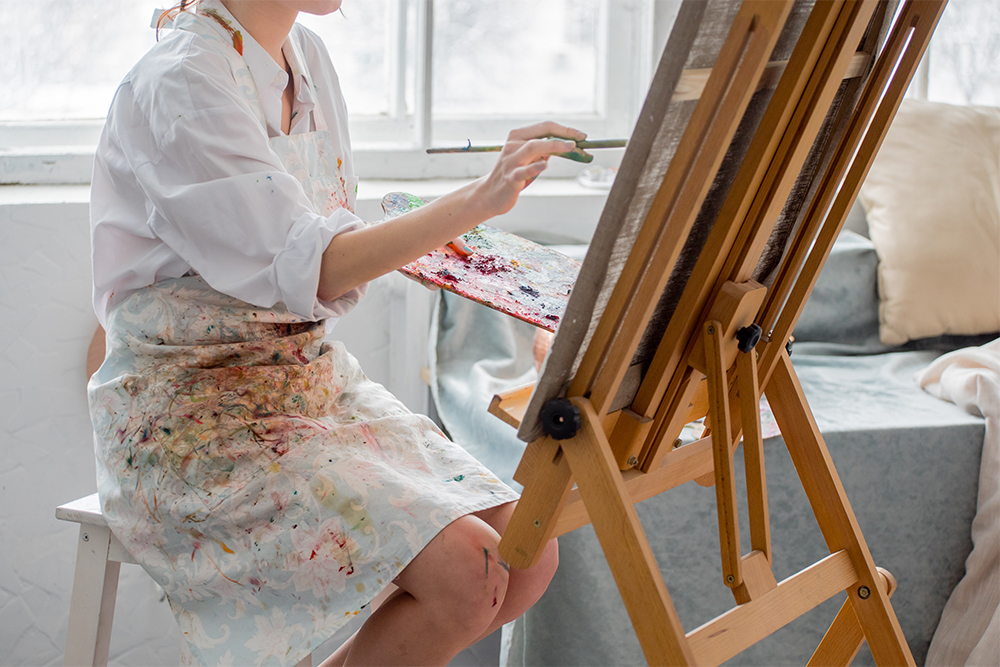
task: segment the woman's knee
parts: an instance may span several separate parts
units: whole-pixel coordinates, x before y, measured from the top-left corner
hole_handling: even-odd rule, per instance
[[[525,570],[516,570],[520,575],[516,578],[523,581],[524,585],[538,589],[537,593],[539,597],[544,591],[553,577],[558,566],[559,556],[557,539],[553,538],[545,546],[535,565]],[[517,503],[513,502],[475,513],[486,522],[502,535],[512,517]]]
[[[508,566],[500,559],[498,551],[499,536],[493,528],[475,516],[463,516],[443,529],[400,576],[397,583],[417,599],[428,602],[442,622],[458,626],[467,626],[473,634],[490,624],[505,599],[509,577]]]

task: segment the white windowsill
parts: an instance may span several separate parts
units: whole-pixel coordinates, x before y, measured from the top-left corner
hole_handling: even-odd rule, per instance
[[[543,231],[542,235],[532,234],[540,240],[555,242],[587,241],[592,234],[607,196],[607,191],[584,187],[572,179],[538,179],[522,193],[518,203],[511,212],[490,221],[491,225],[512,232]],[[469,180],[445,179],[411,180],[372,180],[360,182],[357,211],[362,218],[370,221],[382,218],[380,203],[382,196],[388,192],[403,191],[425,199],[433,199],[465,185]],[[0,185],[0,208],[60,204],[85,206],[89,204],[89,185]]]

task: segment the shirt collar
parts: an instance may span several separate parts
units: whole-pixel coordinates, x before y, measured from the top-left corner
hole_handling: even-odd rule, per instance
[[[242,55],[257,89],[265,119],[269,127],[269,134],[273,136],[280,134],[281,107],[281,96],[288,82],[288,75],[238,21],[219,0],[202,0],[199,7],[213,10],[230,23],[230,27],[241,32],[243,51]],[[294,56],[289,55],[295,50],[289,44],[290,36],[283,45],[283,52],[295,71],[296,66],[302,70],[301,63],[292,64]],[[217,21],[209,19],[209,23],[227,40],[231,39],[230,33]],[[299,86],[300,91],[304,86]]]

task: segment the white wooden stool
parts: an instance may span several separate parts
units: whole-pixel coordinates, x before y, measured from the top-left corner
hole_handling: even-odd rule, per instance
[[[57,519],[79,523],[80,529],[67,635],[64,665],[76,667],[84,665],[107,666],[112,625],[121,563],[136,563],[121,543],[111,532],[102,514],[98,494],[95,493],[58,507],[55,514]],[[296,667],[311,667],[311,656],[306,656]]]

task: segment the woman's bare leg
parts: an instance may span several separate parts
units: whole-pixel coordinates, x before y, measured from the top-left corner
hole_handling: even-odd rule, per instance
[[[485,632],[477,640],[484,638],[503,625],[516,619],[531,607],[544,593],[558,566],[558,547],[556,539],[552,539],[544,548],[538,562],[534,567],[527,569],[510,568],[506,597],[503,605]],[[513,502],[474,513],[502,535],[513,513],[516,502]]]
[[[456,520],[435,537],[400,574],[394,582],[399,588],[372,615],[351,640],[345,659],[345,665],[444,665],[486,630],[504,603],[509,573],[497,564],[499,535],[484,520],[469,514]]]
[[[328,657],[317,667],[343,667],[357,632],[357,631],[346,640]],[[393,583],[389,583],[372,601],[369,605],[369,610],[373,613],[392,596],[401,590]]]
[[[470,645],[487,636],[504,624],[513,620],[522,614],[542,595],[555,571],[558,561],[558,552],[556,541],[552,540],[546,547],[537,565],[533,568],[526,570],[513,569],[509,571],[506,594],[493,619],[482,633],[468,644]],[[476,513],[473,515],[481,519],[498,533],[502,533],[510,519],[515,503],[510,503]],[[363,631],[359,630],[319,666],[322,667],[341,667],[345,664],[357,637]],[[386,604],[407,592],[391,585],[389,589],[384,590],[372,603],[373,618],[381,603]],[[491,559],[484,563],[484,576],[487,563],[506,569],[506,564]]]

